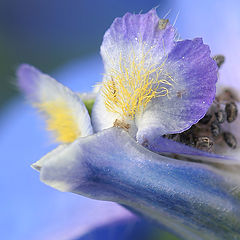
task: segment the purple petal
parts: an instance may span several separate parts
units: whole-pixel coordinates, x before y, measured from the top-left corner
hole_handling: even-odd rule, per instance
[[[175,82],[168,97],[155,98],[151,103],[149,103],[144,112],[137,120],[139,130],[137,134],[137,140],[141,143],[148,137],[146,136],[153,134],[160,135],[181,132],[189,128],[203,117],[214,100],[216,87],[215,86],[217,79],[217,66],[214,60],[210,56],[210,50],[208,46],[204,44],[201,39],[197,38],[198,39],[180,41],[176,42],[175,46],[169,54],[165,66],[167,71],[175,81]]]
[[[29,96],[33,96],[36,90],[38,81],[41,74],[41,72],[35,68],[27,64],[22,64],[18,69],[17,71],[18,81],[19,88]]]
[[[157,16],[156,9],[151,9],[148,13],[144,14],[135,14],[127,13],[121,18],[116,18],[108,30],[106,31],[101,48],[101,52],[105,65],[109,60],[109,56],[105,53],[111,53],[116,51],[120,53],[121,52],[124,54],[128,46],[134,46],[141,47],[141,43],[145,43],[149,46],[154,46],[152,55],[158,55],[161,59],[163,55],[164,50],[166,54],[173,47],[175,34],[175,29],[168,22],[164,29],[160,29],[159,24],[159,17]]]
[[[165,138],[159,135],[157,137],[156,134],[152,133],[152,135],[148,135],[148,140],[143,141],[143,146],[150,150],[151,151],[160,154],[167,154],[171,156],[175,154],[179,155],[183,158],[187,158],[190,160],[200,160],[207,163],[208,162],[216,162],[220,163],[225,164],[239,163],[239,161],[236,157],[234,158],[230,156],[226,155],[220,155],[203,151],[200,150],[196,148],[188,146],[184,144]]]
[[[174,141],[170,139],[165,138],[161,136],[155,136],[155,134],[154,134],[151,136],[148,135],[148,141],[147,139],[144,143],[144,147],[148,148],[151,151],[158,153],[180,154],[190,155],[194,155],[206,157],[212,157],[221,158],[221,156],[219,155],[213,154],[199,150],[199,149],[191,147],[181,143]]]

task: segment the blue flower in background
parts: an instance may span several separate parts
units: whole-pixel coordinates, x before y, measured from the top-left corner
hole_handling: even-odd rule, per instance
[[[239,204],[237,194],[231,191],[236,185],[233,179],[227,178],[224,171],[206,163],[202,164],[169,158],[150,152],[139,144],[151,146],[156,143],[156,137],[166,134],[178,133],[187,129],[205,115],[215,96],[215,85],[217,77],[217,69],[216,64],[210,57],[209,48],[203,44],[201,39],[179,41],[175,41],[175,34],[174,30],[167,20],[159,20],[154,10],[144,14],[133,15],[128,13],[122,18],[116,19],[110,29],[106,32],[101,50],[105,66],[105,74],[102,86],[97,96],[92,115],[93,129],[86,109],[81,100],[81,96],[72,92],[48,76],[27,65],[21,66],[18,72],[20,86],[31,100],[36,107],[47,116],[48,128],[55,132],[57,140],[64,143],[33,165],[40,173],[40,177],[42,181],[62,191],[71,191],[92,198],[117,202],[167,227],[186,239],[222,239],[239,237]],[[227,160],[223,159],[218,164],[228,165]],[[170,152],[178,145],[172,142]],[[201,152],[202,158],[206,156],[216,156]],[[94,130],[100,133],[89,136]],[[158,139],[158,144],[161,148],[162,140]]]

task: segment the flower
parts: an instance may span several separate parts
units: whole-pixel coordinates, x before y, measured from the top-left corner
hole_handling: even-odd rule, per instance
[[[187,129],[205,115],[215,96],[215,84],[217,80],[217,68],[216,64],[210,57],[210,51],[208,46],[203,44],[201,39],[176,41],[176,33],[173,27],[168,21],[159,19],[154,8],[146,14],[133,15],[128,13],[122,18],[116,18],[109,30],[105,33],[101,49],[101,54],[104,62],[105,72],[102,90],[98,96],[93,109],[92,118],[93,126],[96,131],[111,127],[116,119],[131,126],[129,130],[139,143],[143,143],[146,134],[156,133],[159,135],[180,132]]]
[[[231,190],[237,186],[235,181],[225,171],[210,165],[178,160],[153,153],[141,145],[152,146],[156,138],[165,134],[179,133],[189,128],[203,117],[212,103],[215,96],[215,85],[217,78],[217,64],[210,56],[210,50],[200,39],[176,41],[174,28],[165,20],[159,20],[154,9],[145,14],[127,14],[122,18],[116,19],[105,35],[101,49],[105,67],[105,76],[94,105],[91,120],[81,97],[43,73],[28,65],[21,65],[18,71],[19,85],[33,103],[47,118],[48,129],[53,131],[61,145],[34,164],[34,168],[40,171],[40,179],[47,184],[59,190],[72,192],[92,198],[117,202],[162,224],[186,239],[200,238],[209,239],[233,239],[239,237],[240,212],[237,192]],[[232,164],[223,160],[222,165]],[[171,146],[175,147],[179,144],[171,142]],[[159,146],[164,142],[160,137]]]
[[[2,159],[7,160],[2,162],[3,171],[0,177],[1,181],[1,203],[2,207],[0,221],[0,225],[5,227],[0,230],[2,239],[16,239],[21,240],[25,239],[42,240],[58,239],[59,240],[74,239],[96,228],[100,228],[110,223],[109,231],[114,231],[119,222],[127,221],[128,224],[138,225],[140,221],[127,210],[115,203],[99,201],[90,199],[69,193],[64,194],[56,190],[52,189],[38,181],[38,177],[35,172],[28,166],[32,163],[33,158],[37,159],[46,152],[53,148],[56,144],[49,144],[49,138],[45,131],[42,131],[41,124],[41,119],[35,118],[33,109],[27,106],[23,100],[19,97],[11,102],[9,109],[3,109],[0,121],[0,127],[1,131],[0,142],[2,153]],[[75,87],[78,79],[76,76],[80,72],[83,77],[86,68],[86,64],[93,66],[100,63],[94,58],[81,62],[81,61],[61,69],[54,74],[59,80],[63,81],[67,79],[64,72],[68,72],[68,78],[71,74],[69,85]],[[87,84],[94,81],[99,72],[97,65],[89,76],[87,73],[88,79],[88,83],[81,85],[82,89],[87,89]],[[78,73],[74,75],[74,70]]]

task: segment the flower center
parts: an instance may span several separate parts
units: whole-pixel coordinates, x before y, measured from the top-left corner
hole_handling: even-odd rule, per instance
[[[107,110],[120,115],[122,119],[131,118],[133,120],[136,114],[144,110],[147,105],[152,99],[157,97],[168,96],[170,88],[174,85],[174,80],[164,67],[167,57],[163,57],[163,60],[161,64],[152,64],[153,62],[151,54],[151,47],[149,51],[144,50],[145,54],[142,53],[137,55],[133,51],[130,53],[128,58],[123,58],[121,53],[119,56],[119,60],[118,67],[110,69],[106,75],[106,79],[103,83],[102,92]]]

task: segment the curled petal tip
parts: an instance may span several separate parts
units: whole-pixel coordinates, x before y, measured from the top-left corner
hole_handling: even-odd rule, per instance
[[[36,87],[35,85],[37,80],[38,76],[40,73],[37,69],[30,65],[26,64],[22,64],[18,67],[17,72],[17,78],[18,82],[17,83],[19,87],[25,94],[30,95],[34,94],[34,91]]]
[[[31,165],[31,167],[39,172],[41,171],[42,166],[38,164],[38,162],[34,163]]]

